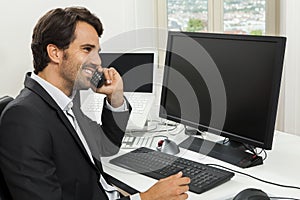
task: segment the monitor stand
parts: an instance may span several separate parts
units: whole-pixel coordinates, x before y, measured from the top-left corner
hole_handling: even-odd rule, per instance
[[[246,168],[255,166],[263,164],[263,160],[261,156],[258,156],[248,152],[244,151],[244,149],[236,148],[234,148],[231,146],[206,140],[203,139],[190,136],[185,140],[181,143],[179,145],[180,147],[196,152],[198,152],[223,161],[237,166],[242,168]]]

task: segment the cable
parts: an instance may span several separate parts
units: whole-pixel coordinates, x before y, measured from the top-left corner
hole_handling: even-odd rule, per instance
[[[159,122],[158,120],[152,120],[152,122],[158,122],[155,125],[155,127],[150,129],[149,131],[149,129],[145,130],[131,129],[133,130],[127,130],[126,133],[148,133],[165,132],[172,131],[176,129],[177,129],[178,125],[179,124],[171,124],[163,122]],[[158,129],[158,125],[165,126],[170,126],[173,128],[166,129],[162,129],[156,130]]]
[[[262,152],[264,152],[264,156],[265,155],[263,159],[263,161],[267,159],[267,153],[263,148]]]
[[[265,183],[270,184],[281,187],[289,188],[293,189],[297,189],[300,190],[300,187],[296,186],[292,186],[286,185],[275,183],[261,179],[251,175],[241,172],[240,172],[236,170],[231,169],[217,164],[206,164],[209,166],[213,166],[223,168],[233,172],[241,174],[257,180]]]
[[[190,130],[188,130],[188,126],[186,125],[184,125],[184,129],[186,133],[189,132],[197,131],[196,132],[198,133],[190,133],[187,135],[205,135],[206,132],[202,131],[201,130],[197,128],[193,128]]]
[[[249,145],[244,143],[240,143],[243,145],[244,149],[249,151],[253,154],[257,156],[260,156],[263,152],[264,154],[264,156],[262,156],[262,159],[265,160],[267,159],[267,153],[265,149],[261,149],[259,153],[257,149],[257,148],[251,145]],[[229,143],[230,142],[229,138],[224,138],[222,143],[225,144]]]
[[[276,183],[275,183],[261,179],[245,173],[235,170],[229,168],[216,164],[206,164],[209,166],[219,167],[230,171],[244,175],[257,180],[265,183],[270,184],[277,186],[282,187],[293,189],[297,189],[300,190],[300,187],[294,186],[284,185]],[[270,199],[287,200],[300,200],[300,199],[285,197],[269,197]]]

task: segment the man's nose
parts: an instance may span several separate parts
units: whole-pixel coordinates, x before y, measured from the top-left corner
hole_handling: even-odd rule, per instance
[[[90,62],[94,65],[99,66],[97,67],[101,66],[102,63],[100,55],[97,53],[92,53],[90,56]]]

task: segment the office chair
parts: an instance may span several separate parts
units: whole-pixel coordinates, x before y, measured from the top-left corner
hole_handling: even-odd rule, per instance
[[[10,194],[2,173],[1,168],[0,171],[0,200],[12,200],[12,198]],[[0,98],[0,117],[2,113],[2,112],[8,103],[13,100],[13,98],[8,96],[5,96]]]
[[[8,96],[3,96],[5,97],[1,97],[0,100],[0,116],[2,112],[8,103],[13,100],[13,98]]]

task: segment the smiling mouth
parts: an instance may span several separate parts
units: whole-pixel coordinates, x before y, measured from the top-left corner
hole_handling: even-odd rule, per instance
[[[84,63],[82,66],[82,71],[84,72],[86,76],[91,77],[92,77],[93,73],[96,71],[97,67],[97,66],[91,63]]]
[[[92,74],[96,71],[94,69],[88,68],[84,68],[83,71],[87,74],[92,76]]]
[[[84,66],[81,71],[82,71],[83,76],[85,76],[89,81],[91,79],[93,74],[96,70],[95,68],[88,66]]]

